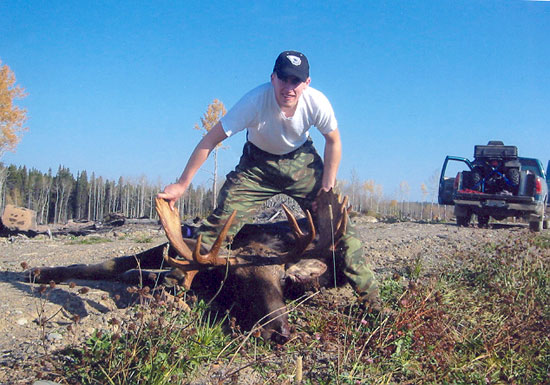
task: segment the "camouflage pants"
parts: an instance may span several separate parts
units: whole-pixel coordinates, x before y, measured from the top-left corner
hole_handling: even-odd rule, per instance
[[[209,217],[203,221],[199,231],[205,244],[210,245],[214,242],[222,226],[233,211],[237,209],[237,214],[233,225],[228,235],[232,236],[246,223],[251,223],[259,207],[269,199],[278,194],[286,194],[295,200],[302,208],[311,210],[311,206],[321,186],[323,169],[323,163],[310,138],[305,144],[298,149],[288,154],[282,155],[275,155],[265,152],[249,142],[245,144],[240,161],[235,170],[227,174],[225,182],[220,191],[217,207]],[[378,289],[373,272],[364,257],[361,243],[355,235],[354,227],[349,224],[346,234],[339,247],[343,256],[343,272],[359,295],[366,295]]]

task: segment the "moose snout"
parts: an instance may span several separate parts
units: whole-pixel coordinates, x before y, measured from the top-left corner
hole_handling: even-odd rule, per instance
[[[284,344],[289,340],[291,332],[290,331],[290,326],[286,317],[282,319],[271,321],[276,325],[269,325],[263,329],[261,335],[263,339],[267,341],[270,340],[278,344]]]

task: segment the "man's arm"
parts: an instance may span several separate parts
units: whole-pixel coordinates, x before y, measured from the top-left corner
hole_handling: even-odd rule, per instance
[[[327,191],[336,185],[336,178],[341,158],[342,150],[342,146],[338,128],[324,135],[326,142],[324,152],[324,166],[322,184],[322,189]]]
[[[164,191],[156,195],[160,198],[168,200],[171,209],[174,209],[174,204],[185,192],[191,183],[194,176],[206,160],[214,148],[228,136],[223,129],[221,122],[218,122],[201,140],[195,148],[188,161],[186,166],[177,183],[171,184],[165,187]]]

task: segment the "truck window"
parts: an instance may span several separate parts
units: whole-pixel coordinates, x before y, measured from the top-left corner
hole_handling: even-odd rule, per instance
[[[445,179],[451,178],[455,178],[458,172],[464,171],[468,171],[469,169],[467,165],[463,162],[458,161],[450,160],[447,165],[444,175]]]
[[[540,177],[544,177],[541,173],[540,167],[535,159],[521,158],[519,160],[521,164],[521,169],[523,170],[527,170],[532,172],[536,175]]]

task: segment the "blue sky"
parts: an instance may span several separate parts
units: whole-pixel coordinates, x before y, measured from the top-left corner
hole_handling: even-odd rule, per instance
[[[394,197],[402,180],[410,185],[410,199],[422,199],[420,186],[438,171],[446,154],[473,156],[473,146],[496,138],[518,146],[520,155],[540,158],[545,165],[550,157],[548,146],[550,119],[550,1],[499,0],[351,1],[118,1],[51,1],[0,1],[0,59],[15,72],[18,84],[24,87],[29,95],[17,103],[28,110],[28,130],[14,153],[7,153],[0,161],[44,170],[64,165],[74,172],[85,170],[110,179],[147,177],[153,183],[167,184],[179,176],[201,133],[192,129],[215,97],[229,108],[246,92],[269,79],[275,58],[283,50],[291,49],[303,51],[310,60],[312,85],[326,94],[334,106],[345,148],[338,179],[374,180],[389,198]],[[246,137],[243,132],[225,142],[228,148],[219,152],[220,174],[228,173],[237,163]],[[211,183],[213,163],[210,159],[196,176],[195,183]],[[313,137],[320,154],[323,149],[323,138],[313,130]]]

